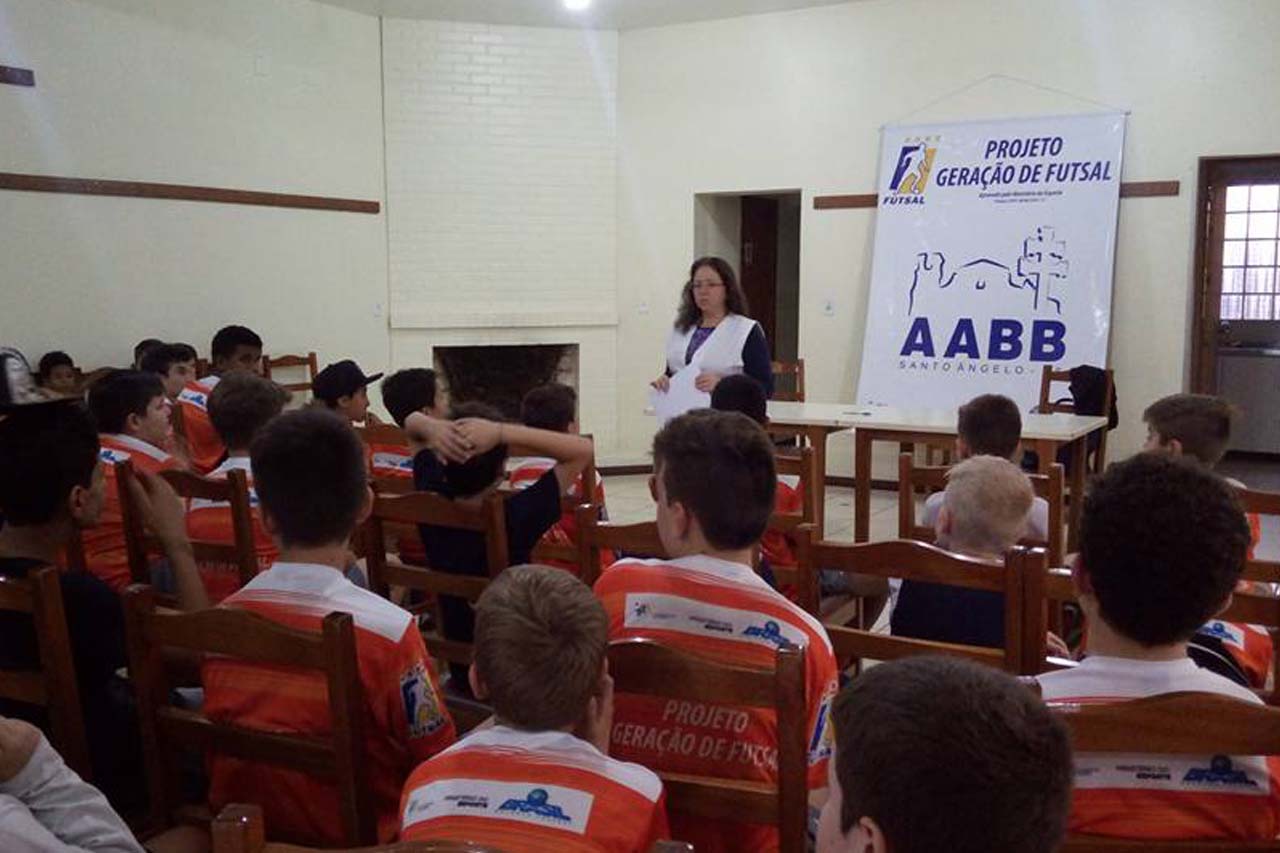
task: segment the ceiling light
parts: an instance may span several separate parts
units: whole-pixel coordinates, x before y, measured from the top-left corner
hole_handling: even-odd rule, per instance
[[[571,11],[577,12],[586,10],[591,4],[591,0],[563,0],[564,7]]]

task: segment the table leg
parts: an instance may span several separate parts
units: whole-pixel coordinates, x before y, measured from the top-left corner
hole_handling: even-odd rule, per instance
[[[1067,545],[1067,552],[1075,552],[1078,547],[1079,526],[1083,505],[1086,474],[1087,447],[1088,435],[1081,437],[1072,443],[1072,467]]]
[[[1041,439],[1035,442],[1035,451],[1037,455],[1037,473],[1042,474],[1047,474],[1052,464],[1056,461],[1057,449],[1057,444],[1053,441]]]
[[[869,430],[855,430],[855,463],[854,538],[855,542],[865,542],[869,540],[870,496],[872,460],[872,440]]]
[[[806,428],[806,438],[814,453],[815,466],[817,470],[815,505],[817,534],[819,539],[825,538],[825,482],[827,474],[826,462],[828,430],[823,427],[811,426]]]

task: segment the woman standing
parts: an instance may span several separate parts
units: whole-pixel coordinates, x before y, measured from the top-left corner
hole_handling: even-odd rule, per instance
[[[688,280],[683,289],[679,311],[666,345],[666,370],[650,384],[661,391],[668,390],[670,376],[687,367],[698,370],[694,387],[709,394],[724,376],[737,373],[750,375],[762,384],[770,397],[773,391],[772,365],[767,342],[763,330],[757,322],[746,316],[748,308],[745,296],[730,265],[720,257],[702,257],[693,263]]]

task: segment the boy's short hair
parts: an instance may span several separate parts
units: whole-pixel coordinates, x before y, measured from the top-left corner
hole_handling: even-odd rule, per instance
[[[211,343],[211,360],[215,361],[233,356],[237,348],[242,346],[262,349],[263,345],[262,339],[249,328],[238,325],[229,325],[219,330],[214,336]]]
[[[283,546],[316,547],[346,541],[356,526],[367,490],[367,480],[363,446],[349,424],[330,412],[315,407],[283,414],[266,425],[251,443],[250,452],[253,480],[261,505],[275,522]]]
[[[182,343],[162,343],[151,348],[144,354],[140,363],[140,369],[164,377],[168,376],[172,364],[196,360],[196,352],[190,345]]]
[[[280,414],[290,397],[289,392],[281,386],[256,374],[243,371],[233,371],[224,376],[209,395],[207,404],[210,421],[226,447],[239,450],[248,448],[256,434],[269,422]]]
[[[499,719],[522,729],[537,731],[558,729],[577,723],[583,716],[600,679],[608,638],[608,620],[602,604],[585,584],[569,572],[545,566],[529,565],[509,568],[490,584],[476,604],[475,665]]]
[[[1242,572],[1250,540],[1250,527],[1232,489],[1220,478],[1195,463],[1158,453],[1144,453],[1112,465],[1094,482],[1084,498],[1080,536],[1080,558],[1099,605],[1101,618],[1120,634],[1147,647],[1185,641],[1223,605]]]
[[[50,351],[42,356],[38,363],[37,374],[42,384],[47,381],[54,368],[62,366],[74,368],[74,363],[70,356],[64,351]]]
[[[1016,403],[1005,395],[985,394],[974,398],[959,408],[957,433],[970,448],[971,455],[991,455],[1010,459],[1017,450],[1021,437],[1021,417]]]
[[[129,415],[144,416],[153,399],[164,396],[164,386],[159,376],[153,373],[134,370],[119,370],[111,372],[92,385],[88,395],[88,406],[100,431],[107,434],[123,433]]]
[[[133,349],[133,364],[136,365],[140,364],[142,358],[150,349],[163,343],[161,340],[154,338],[147,338],[138,342]]]
[[[955,658],[913,657],[882,664],[859,675],[835,700],[833,719],[837,742],[835,769],[841,795],[840,829],[845,836],[863,816],[875,821],[893,853],[933,853],[937,851],[1001,851],[1005,853],[1047,853],[1057,849],[1066,829],[1072,782],[1072,753],[1067,729],[1032,692],[1011,677],[992,668]]]
[[[947,474],[944,504],[952,521],[949,546],[977,549],[985,553],[1001,553],[1016,544],[1026,529],[1027,520],[1034,498],[1032,483],[1017,465],[1002,457],[984,455],[970,457],[952,467]]]
[[[718,411],[741,412],[763,427],[768,424],[767,407],[767,395],[762,384],[753,377],[745,374],[734,374],[723,378],[717,383],[711,394],[711,408]]]
[[[1237,410],[1224,399],[1211,395],[1179,393],[1165,397],[1151,404],[1143,413],[1143,420],[1159,437],[1162,444],[1178,440],[1184,453],[1211,467],[1219,462],[1226,451]]]
[[[756,543],[763,535],[774,507],[777,480],[773,448],[764,429],[742,413],[703,409],[689,412],[669,421],[655,437],[653,447],[655,472],[660,472],[669,502],[679,501],[698,521],[709,544],[718,549],[741,549]]]
[[[72,401],[20,408],[0,421],[0,511],[6,524],[21,526],[42,525],[54,520],[63,509],[73,486],[90,487],[98,460],[99,444],[96,425],[82,403]]]
[[[570,424],[576,420],[577,398],[576,391],[569,386],[559,383],[548,383],[534,388],[527,392],[521,402],[520,419],[522,424],[529,427],[563,433],[568,431]]]
[[[499,444],[485,453],[474,456],[462,463],[448,462],[444,467],[443,476],[450,498],[464,498],[479,494],[489,487],[502,475],[508,454],[507,444]],[[449,419],[479,418],[501,423],[506,420],[498,409],[488,404],[479,402],[454,404],[449,414]]]
[[[434,406],[437,393],[437,378],[434,370],[423,368],[411,368],[398,371],[386,377],[382,382],[380,388],[383,403],[396,424],[402,428],[410,414]]]

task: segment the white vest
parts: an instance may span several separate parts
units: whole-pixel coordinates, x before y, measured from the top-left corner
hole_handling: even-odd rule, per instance
[[[744,364],[742,354],[747,339],[757,323],[753,319],[737,314],[728,314],[717,326],[694,354],[691,360],[686,361],[686,353],[697,324],[683,332],[673,327],[668,339],[666,351],[668,368],[672,374],[690,365],[697,367],[699,372],[709,372],[725,375],[742,373]]]

